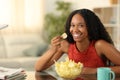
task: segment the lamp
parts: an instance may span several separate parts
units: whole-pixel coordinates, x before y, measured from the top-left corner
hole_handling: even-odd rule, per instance
[[[0,24],[0,30],[7,27],[9,26],[6,24]]]

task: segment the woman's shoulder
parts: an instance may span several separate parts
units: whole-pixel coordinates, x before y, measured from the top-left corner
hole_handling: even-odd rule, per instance
[[[104,40],[98,40],[96,41],[95,42],[95,46],[102,47],[104,47],[104,45],[113,45],[108,42]]]
[[[103,53],[107,51],[105,50],[109,50],[114,47],[113,46],[113,45],[108,42],[104,40],[99,40],[95,42],[95,46],[96,50],[98,53]]]

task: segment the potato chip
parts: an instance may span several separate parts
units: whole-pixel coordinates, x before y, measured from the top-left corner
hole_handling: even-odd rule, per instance
[[[65,33],[64,33],[60,36],[64,39],[68,38],[67,37],[67,34]]]

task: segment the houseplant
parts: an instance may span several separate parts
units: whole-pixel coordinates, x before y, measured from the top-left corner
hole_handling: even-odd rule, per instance
[[[56,5],[57,5],[56,10],[57,13],[52,13],[54,12],[46,14],[45,18],[44,21],[45,19],[44,23],[44,27],[42,31],[43,31],[42,34],[43,39],[47,42],[45,43],[50,43],[51,38],[55,37],[53,36],[61,35],[64,31],[64,26],[67,18],[71,10],[71,3],[68,2],[58,1],[57,0]]]

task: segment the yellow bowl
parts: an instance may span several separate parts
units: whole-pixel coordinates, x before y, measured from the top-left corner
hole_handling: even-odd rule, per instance
[[[63,78],[69,79],[73,79],[77,78],[80,74],[82,70],[83,64],[79,62],[77,63],[73,62],[75,61],[69,60],[67,57],[66,61],[62,62],[63,61],[59,62],[55,62],[55,69],[58,75]]]

